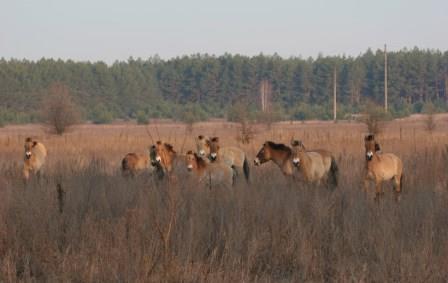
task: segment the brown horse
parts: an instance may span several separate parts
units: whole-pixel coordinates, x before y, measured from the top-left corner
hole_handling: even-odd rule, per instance
[[[234,172],[232,168],[225,163],[221,162],[215,162],[211,163],[207,162],[201,157],[197,154],[192,152],[193,151],[188,151],[186,156],[187,168],[190,172],[194,172],[197,178],[197,182],[200,184],[207,184],[207,187],[211,188],[217,186],[232,187],[234,182]]]
[[[398,196],[402,189],[403,171],[403,165],[401,159],[391,153],[378,153],[380,148],[378,143],[376,143],[374,135],[370,134],[365,137],[366,170],[366,175],[364,181],[365,190],[367,191],[369,187],[369,181],[375,182],[376,188],[376,195],[375,199],[378,199],[381,194],[383,194],[382,187],[382,182],[384,181],[393,179],[393,183],[395,191]]]
[[[197,150],[197,154],[202,157],[205,157],[209,155],[210,148],[209,145],[209,138],[205,136],[201,135],[199,135],[199,136],[195,138],[196,146]]]
[[[130,153],[126,154],[121,163],[121,168],[123,177],[134,177],[146,171],[152,173],[158,173],[159,178],[163,174],[163,170],[159,164],[151,161],[151,154],[154,155],[154,152],[150,150],[150,154],[134,153]]]
[[[24,147],[25,151],[23,169],[23,176],[25,181],[28,181],[30,177],[30,174],[35,174],[39,177],[41,172],[42,167],[45,163],[47,155],[47,151],[45,146],[40,142],[36,141],[29,137],[26,138]]]
[[[243,172],[245,177],[246,181],[249,181],[249,176],[250,172],[248,159],[244,151],[237,147],[220,147],[219,141],[219,137],[212,137],[207,143],[209,147],[210,151],[209,158],[212,162],[219,161],[223,162],[227,164],[231,167],[235,169],[237,173]]]
[[[293,177],[294,172],[293,169],[292,156],[292,152],[291,148],[283,144],[278,144],[271,141],[266,141],[262,146],[262,147],[257,154],[254,160],[254,165],[258,166],[269,161],[273,161],[277,165],[278,165],[284,175],[289,177],[289,176]]]
[[[328,185],[335,187],[337,186],[338,168],[335,158],[330,151],[320,149],[307,151],[301,141],[295,140],[291,140],[292,152],[292,164],[301,172],[304,177],[305,181],[309,183],[320,184],[322,180],[326,178]]]
[[[162,142],[158,140],[155,145],[152,146],[150,150],[151,150],[152,154],[150,154],[151,164],[154,166],[160,166],[162,172],[164,176],[166,176],[172,180],[176,180],[175,174],[179,174],[184,171],[184,167],[185,159],[178,155],[171,144]]]

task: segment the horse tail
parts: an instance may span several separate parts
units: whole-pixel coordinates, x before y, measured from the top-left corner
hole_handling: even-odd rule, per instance
[[[331,159],[330,172],[329,177],[329,181],[333,188],[338,186],[338,166],[334,157],[332,155]]]
[[[129,166],[127,158],[126,157],[122,159],[121,165],[122,171],[125,171],[129,169]]]
[[[232,179],[231,183],[232,187],[236,184],[237,175],[237,171],[235,167],[233,166],[231,166],[232,172]]]
[[[250,180],[250,172],[249,163],[246,156],[245,156],[243,164],[243,169],[246,180],[248,183]]]
[[[402,192],[403,184],[404,174],[402,171],[400,178],[400,192]]]

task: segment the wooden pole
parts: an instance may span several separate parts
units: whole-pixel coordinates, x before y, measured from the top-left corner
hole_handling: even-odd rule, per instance
[[[334,67],[333,82],[333,120],[336,121],[337,119],[337,87],[336,82],[337,84],[337,78],[336,67]]]
[[[387,47],[385,43],[384,48],[384,104],[386,114],[388,111],[388,75],[387,71],[388,67],[387,62]]]

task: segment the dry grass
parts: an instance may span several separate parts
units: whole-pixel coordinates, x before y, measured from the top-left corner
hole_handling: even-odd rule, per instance
[[[385,186],[385,198],[377,205],[373,200],[373,194],[365,194],[361,188],[364,164],[363,147],[364,125],[352,123],[277,123],[268,132],[264,126],[254,126],[255,136],[251,144],[239,145],[235,138],[239,129],[235,123],[197,123],[190,137],[185,138],[185,126],[174,124],[162,124],[150,127],[154,139],[163,139],[172,143],[179,152],[194,149],[194,136],[200,134],[220,136],[223,144],[242,146],[252,158],[265,139],[288,143],[292,135],[301,139],[308,148],[322,147],[332,150],[338,158],[341,175],[340,187],[333,192],[318,188],[288,186],[277,168],[271,165],[251,169],[252,181],[250,186],[240,184],[232,190],[203,190],[192,187],[188,182],[173,184],[157,181],[147,174],[133,180],[124,180],[117,171],[122,157],[130,151],[144,152],[152,142],[143,126],[114,125],[110,126],[82,126],[65,136],[46,136],[38,126],[7,127],[0,131],[0,282],[33,281],[114,282],[118,281],[135,282],[239,282],[243,281],[288,282],[352,281],[357,282],[444,282],[448,280],[448,189],[446,171],[448,164],[446,126],[440,122],[430,138],[425,133],[424,121],[398,121],[388,124],[378,138],[384,152],[394,152],[404,160],[406,177],[401,203],[394,202],[390,185]],[[47,168],[41,180],[33,180],[25,189],[19,177],[24,137],[33,135],[45,143],[49,151]]]

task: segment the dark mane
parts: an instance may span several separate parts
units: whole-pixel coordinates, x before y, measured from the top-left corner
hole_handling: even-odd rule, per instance
[[[375,140],[375,138],[373,134],[370,134],[366,136],[365,139],[367,141],[371,141]]]
[[[175,153],[176,153],[174,150],[172,145],[167,143],[164,143],[165,148],[169,151]]]
[[[284,144],[278,144],[271,141],[267,141],[266,143],[271,149],[275,150],[284,151],[290,154],[292,152],[290,147],[289,147]]]
[[[199,168],[203,168],[206,167],[206,163],[204,159],[196,154],[195,152],[194,154],[197,164],[198,169]]]

